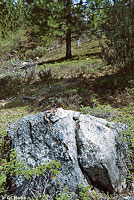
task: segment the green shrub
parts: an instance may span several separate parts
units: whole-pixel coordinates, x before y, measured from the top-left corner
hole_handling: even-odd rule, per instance
[[[11,32],[7,34],[9,35],[4,37],[6,38],[0,38],[0,59],[2,58],[3,60],[7,60],[13,56],[13,55],[17,55],[21,53],[21,48],[23,43],[24,44],[27,39],[27,37],[25,35],[25,30],[23,29],[21,29],[15,32]]]
[[[39,77],[41,81],[48,81],[48,79],[52,78],[52,73],[50,69],[42,69],[38,74]]]
[[[19,161],[17,158],[17,154],[16,150],[12,149],[9,157],[9,161],[8,163],[6,159],[4,159],[1,161],[0,172],[1,170],[0,177],[0,188],[1,192],[4,192],[5,188],[5,186],[7,179],[7,175],[10,175],[10,177],[18,177],[19,175],[23,175],[25,179],[29,180],[30,179],[31,179],[33,175],[36,175],[36,177],[41,177],[42,175],[45,179],[45,174],[51,179],[49,180],[56,178],[59,173],[60,173],[59,169],[61,168],[60,162],[53,161],[47,162],[43,164],[41,164],[37,167],[33,169],[32,169],[23,162],[19,162]],[[48,185],[48,182],[47,183]]]
[[[133,1],[116,0],[113,6],[111,3],[107,4],[104,10],[105,14],[105,18],[102,21],[101,25],[101,29],[106,37],[107,38],[106,43],[106,44],[102,46],[102,52],[104,57],[108,63],[108,64],[112,64],[117,66],[118,68],[128,70],[134,70],[134,19],[133,21],[134,15],[134,10]]]
[[[63,188],[63,186],[61,192],[57,195],[56,200],[68,200],[73,199],[73,198],[75,194],[73,192],[71,193],[69,192],[68,187]]]
[[[28,58],[35,59],[37,57],[41,57],[45,55],[47,51],[45,47],[39,46],[36,47],[36,48],[32,50],[32,49],[27,50],[25,53],[25,56],[28,60]]]

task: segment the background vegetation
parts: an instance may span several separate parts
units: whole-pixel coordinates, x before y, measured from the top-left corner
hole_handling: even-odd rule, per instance
[[[133,164],[129,167],[128,178],[128,185],[133,181],[134,165],[134,78],[133,74],[134,66],[134,5],[132,0],[100,1],[74,1],[68,0],[64,1],[56,0],[45,1],[13,0],[1,0],[0,5],[0,112],[0,160],[1,170],[5,169],[5,163],[8,158],[7,152],[9,147],[8,141],[5,136],[7,126],[15,120],[20,118],[25,115],[47,110],[55,106],[80,111],[99,117],[105,118],[110,121],[122,122],[129,126],[129,130],[123,134],[125,140],[126,135],[130,137],[129,156]],[[89,192],[89,188],[83,188],[80,194],[80,199],[103,199],[102,193],[96,194],[93,190]],[[4,175],[0,175],[0,196],[7,192],[6,179]],[[72,198],[71,193],[70,196],[65,195],[67,190],[65,187],[57,197],[58,200]],[[22,68],[22,61],[27,60],[36,64],[32,67]],[[11,158],[7,165],[10,174],[12,170],[9,166],[15,162]],[[127,190],[124,195],[133,195],[132,187]],[[116,199],[116,195],[111,197],[107,196],[107,199]]]

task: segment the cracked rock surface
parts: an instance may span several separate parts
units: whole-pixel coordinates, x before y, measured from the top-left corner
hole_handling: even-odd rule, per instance
[[[67,110],[63,110],[62,108],[58,108],[55,112],[48,111],[44,113],[40,113],[33,115],[23,117],[21,120],[10,125],[7,132],[11,143],[11,148],[15,148],[18,154],[18,159],[24,162],[32,168],[44,163],[46,161],[60,161],[62,166],[61,171],[57,178],[53,180],[48,184],[46,178],[39,179],[39,178],[33,176],[31,180],[27,180],[22,176],[12,178],[12,194],[19,196],[31,196],[36,193],[37,195],[45,189],[50,195],[54,195],[58,190],[59,181],[63,186],[67,185],[70,191],[77,192],[79,184],[86,185],[91,184],[100,189],[111,193],[115,192],[122,192],[127,186],[126,180],[127,168],[127,145],[123,143],[119,135],[119,129],[124,128],[122,124],[120,127],[111,122],[107,127],[108,122],[106,120],[88,115],[84,115],[78,112]],[[46,118],[43,118],[45,114]]]

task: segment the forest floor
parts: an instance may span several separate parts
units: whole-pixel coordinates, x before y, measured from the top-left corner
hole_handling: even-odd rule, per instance
[[[24,76],[11,75],[13,74],[5,71],[8,62],[8,70],[13,63],[13,59],[3,63],[1,69],[1,74],[5,73],[5,76],[0,75],[0,146],[1,150],[0,155],[0,159],[4,155],[3,142],[3,136],[6,131],[7,126],[14,121],[19,119],[26,115],[32,114],[50,109],[54,107],[61,107],[65,109],[69,109],[91,114],[101,117],[122,122],[127,124],[131,124],[132,130],[134,125],[134,76],[130,73],[122,73],[115,66],[107,65],[102,57],[100,45],[98,40],[90,40],[92,41],[82,43],[81,47],[77,48],[77,43],[74,42],[72,46],[72,51],[73,57],[69,60],[65,60],[65,45],[61,47],[49,52],[38,60],[40,61],[44,61],[44,64],[37,66],[34,72],[24,72]],[[134,137],[132,131],[131,136],[133,146],[131,146],[131,159],[134,163]],[[134,192],[132,190],[128,191],[127,190],[125,195],[134,196]],[[14,63],[16,59],[14,57]]]

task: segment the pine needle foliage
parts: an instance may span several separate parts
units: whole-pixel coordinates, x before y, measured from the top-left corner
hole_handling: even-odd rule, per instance
[[[20,29],[24,25],[25,11],[24,6],[22,0],[16,0],[18,1],[12,0],[7,0],[9,1],[3,0],[0,3],[0,34],[2,38],[4,38],[13,32],[14,32]]]
[[[134,5],[133,0],[118,0],[114,1],[114,4],[111,4],[111,1],[107,1],[105,5],[105,9],[104,10],[105,16],[101,24],[101,29],[105,35],[107,39],[106,44],[106,46],[103,46],[103,52],[105,55],[105,59],[109,62],[107,63],[115,65],[119,68],[124,71],[125,69],[125,72],[129,70],[133,71],[134,69]]]

